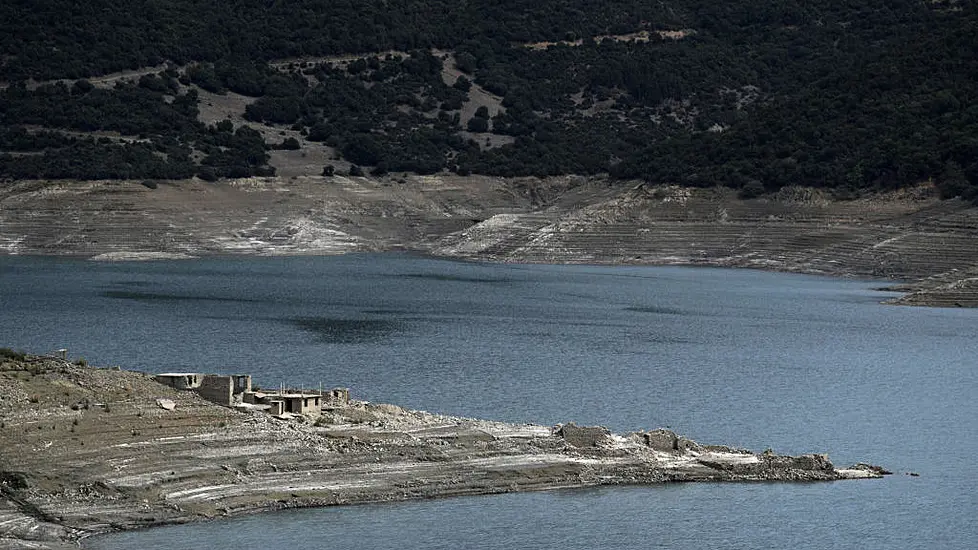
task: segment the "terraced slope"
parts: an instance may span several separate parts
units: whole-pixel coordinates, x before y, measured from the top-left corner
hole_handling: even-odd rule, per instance
[[[496,216],[461,233],[444,238],[434,249],[437,254],[507,262],[529,262],[704,265],[756,268],[857,277],[885,278],[908,282],[910,290],[928,290],[925,294],[905,298],[901,303],[978,306],[974,282],[961,280],[978,272],[978,208],[958,201],[938,201],[928,187],[851,201],[833,201],[812,190],[787,190],[774,197],[744,201],[723,190],[694,190],[664,187],[650,189],[639,187],[584,207],[516,215]]]
[[[442,416],[383,404],[352,403],[325,410],[321,417],[273,417],[264,412],[232,410],[156,383],[149,375],[112,369],[87,368],[50,357],[14,357],[7,350],[0,358],[0,548],[58,548],[88,534],[281,508],[546,489],[676,481],[830,480],[880,477],[882,470],[868,467],[836,469],[824,454],[790,457],[702,445],[663,430],[619,436],[597,427],[519,425]]]
[[[173,257],[208,254],[330,254],[357,251],[410,250],[483,261],[630,264],[674,264],[743,267],[855,277],[885,278],[903,282],[909,291],[927,291],[904,299],[900,303],[957,306],[978,306],[973,279],[978,269],[978,208],[961,201],[940,201],[931,185],[840,202],[814,189],[790,188],[768,197],[742,201],[730,190],[627,185],[598,178],[511,179],[447,176],[391,176],[380,179],[312,176],[235,180],[214,184],[192,181],[161,184],[130,182],[19,182],[0,189],[0,252],[22,254],[64,254],[110,258],[141,256]]]

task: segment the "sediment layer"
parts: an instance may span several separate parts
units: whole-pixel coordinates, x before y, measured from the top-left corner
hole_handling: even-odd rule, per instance
[[[724,266],[895,280],[907,294],[898,304],[978,307],[978,208],[958,200],[941,201],[931,185],[850,200],[836,200],[814,188],[787,188],[772,196],[744,200],[728,189],[692,189],[571,177],[544,179],[404,175],[379,179],[336,177],[255,178],[217,183],[199,182],[14,182],[0,188],[0,253],[75,255],[107,260],[176,258],[215,254],[330,254],[359,251],[408,250],[479,261]]]
[[[274,509],[590,486],[690,481],[831,480],[880,477],[882,470],[874,467],[836,468],[825,455],[785,456],[698,444],[666,430],[617,435],[598,427],[579,427],[571,423],[554,427],[449,417],[387,405],[356,402],[326,410],[318,420],[304,417],[276,418],[264,412],[232,410],[156,383],[149,375],[121,370],[81,367],[51,357],[0,358],[0,444],[0,547],[61,548],[89,535],[111,531],[206,519]]]

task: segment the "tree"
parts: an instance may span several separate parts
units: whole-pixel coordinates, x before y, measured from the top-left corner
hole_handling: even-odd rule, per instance
[[[471,53],[463,52],[456,56],[455,63],[456,67],[461,71],[465,73],[472,74],[474,73],[477,67],[477,62],[475,57]]]
[[[944,169],[937,179],[936,185],[942,197],[946,199],[950,198],[959,197],[969,200],[975,200],[978,196],[978,187],[969,182],[960,166],[955,161],[948,161],[945,165]]]
[[[741,199],[750,199],[758,197],[764,194],[765,190],[764,186],[758,179],[749,179],[740,190],[738,194]]]
[[[342,152],[345,158],[354,164],[372,166],[377,164],[380,160],[384,152],[382,147],[372,135],[366,134],[355,134],[346,142],[342,149]]]
[[[468,121],[467,126],[468,131],[476,133],[483,133],[489,131],[489,121],[485,118],[475,116]]]
[[[307,137],[308,141],[323,142],[330,138],[333,134],[333,128],[329,125],[323,122],[318,122],[312,126],[309,130]]]
[[[456,80],[452,87],[458,90],[466,93],[470,90],[472,85],[470,80],[463,75],[460,75]]]
[[[79,80],[75,81],[72,87],[72,93],[76,95],[82,95],[86,94],[94,89],[94,85],[89,81],[84,79]]]

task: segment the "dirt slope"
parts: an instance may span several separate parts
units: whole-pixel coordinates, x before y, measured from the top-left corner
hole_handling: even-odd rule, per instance
[[[786,189],[771,197],[743,201],[727,189],[690,189],[606,181],[600,178],[567,177],[547,179],[393,175],[385,178],[318,177],[255,178],[211,184],[199,181],[160,183],[154,189],[136,182],[16,182],[0,188],[0,251],[10,254],[65,254],[124,259],[140,255],[265,254],[330,254],[356,251],[409,250],[484,261],[629,264],[669,264],[743,267],[855,277],[887,278],[902,282],[910,294],[900,303],[949,306],[978,306],[978,208],[959,201],[940,201],[931,186],[839,202],[814,189]]]

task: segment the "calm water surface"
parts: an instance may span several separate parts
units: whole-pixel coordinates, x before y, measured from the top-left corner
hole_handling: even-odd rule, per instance
[[[837,464],[870,460],[899,473],[884,480],[822,484],[704,484],[523,494],[278,513],[213,523],[120,534],[87,541],[90,548],[238,548],[264,539],[289,547],[322,540],[332,548],[782,548],[978,548],[978,398],[978,310],[882,307],[875,283],[757,272],[710,269],[469,264],[397,255],[353,255],[337,257],[205,260],[109,264],[60,259],[0,257],[0,345],[40,352],[66,347],[72,357],[155,372],[191,370],[254,374],[258,385],[349,386],[355,397],[445,413],[548,424],[567,421],[606,425],[617,431],[667,426],[700,441],[793,453],[828,451]]]

